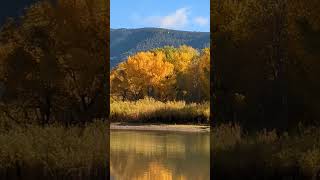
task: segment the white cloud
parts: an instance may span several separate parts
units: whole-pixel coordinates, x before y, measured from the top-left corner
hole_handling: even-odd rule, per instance
[[[175,29],[179,30],[192,27],[194,28],[197,27],[203,27],[208,26],[210,22],[208,17],[200,16],[192,17],[191,11],[191,7],[183,7],[175,10],[175,11],[162,16],[144,16],[136,12],[132,13],[131,17],[130,18],[135,25],[135,26],[140,27],[138,26],[151,27],[157,27],[171,29]]]
[[[189,20],[189,13],[190,9],[188,8],[179,8],[181,9],[177,9],[174,13],[172,13],[166,16],[152,16],[145,19],[145,22],[163,28],[174,28],[172,29],[178,28],[182,28],[186,26],[188,24]]]
[[[209,19],[204,17],[199,16],[195,18],[193,19],[195,20],[193,20],[195,24],[200,25],[198,26],[203,26],[208,25],[209,21]]]

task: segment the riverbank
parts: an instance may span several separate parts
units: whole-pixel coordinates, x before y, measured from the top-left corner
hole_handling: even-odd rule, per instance
[[[160,131],[187,132],[198,132],[196,133],[205,132],[210,132],[210,126],[206,125],[181,125],[161,124],[153,124],[133,123],[111,123],[110,125],[110,129],[113,130],[128,130],[147,131]]]

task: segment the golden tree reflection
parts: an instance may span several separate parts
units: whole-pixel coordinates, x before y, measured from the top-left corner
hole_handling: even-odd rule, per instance
[[[180,180],[189,179],[198,180],[209,179],[210,159],[209,154],[209,134],[179,134],[169,133],[147,132],[125,131],[111,132],[111,144],[110,148],[111,154],[110,167],[111,175],[118,179],[150,180],[168,180],[175,179]]]

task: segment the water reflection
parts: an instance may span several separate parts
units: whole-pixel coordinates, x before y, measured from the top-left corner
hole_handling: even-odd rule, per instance
[[[183,180],[187,179],[198,180],[205,180],[209,179],[210,159],[210,138],[209,133],[183,133],[163,132],[141,131],[111,131],[111,140],[110,153],[111,157],[110,162],[110,169],[112,177],[117,180],[161,180]]]

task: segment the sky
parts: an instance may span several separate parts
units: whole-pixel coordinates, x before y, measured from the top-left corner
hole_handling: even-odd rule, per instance
[[[210,30],[210,0],[110,0],[111,5],[110,8],[110,24],[111,28],[133,28],[154,27],[188,31],[209,32]]]

